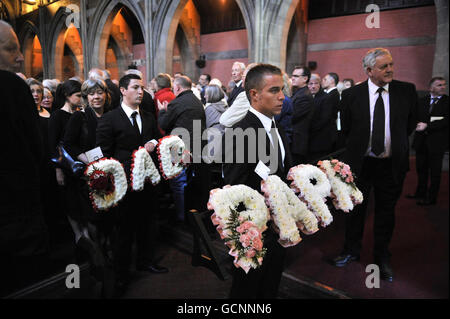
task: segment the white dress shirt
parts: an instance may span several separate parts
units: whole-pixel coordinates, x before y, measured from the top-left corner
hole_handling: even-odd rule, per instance
[[[132,125],[133,125],[133,120],[132,115],[135,111],[137,112],[136,119],[137,124],[140,132],[142,135],[142,120],[139,111],[139,107],[138,107],[134,110],[130,107],[125,104],[123,101],[121,106],[124,111],[129,119]],[[148,142],[152,142],[155,146],[159,143],[154,139]]]
[[[263,125],[266,132],[273,147],[273,143],[272,136],[270,132],[272,126],[272,122],[274,122],[275,124],[273,117],[272,119],[263,114],[256,110],[252,107],[250,107],[249,110],[251,112],[255,115],[256,115]],[[277,127],[276,131],[278,138],[278,144],[280,148],[282,157],[283,165],[284,167],[285,155],[285,149],[280,135]]]
[[[384,86],[384,90],[382,93],[382,97],[384,105],[385,121],[385,125],[384,144],[385,148],[384,152],[376,156],[371,150],[371,145],[373,125],[373,118],[375,105],[379,95],[377,91],[379,87],[373,83],[369,78],[368,81],[369,92],[370,108],[370,135],[368,148],[366,152],[366,156],[374,157],[379,158],[386,158],[390,157],[392,153],[391,148],[390,116],[389,91],[389,83]]]

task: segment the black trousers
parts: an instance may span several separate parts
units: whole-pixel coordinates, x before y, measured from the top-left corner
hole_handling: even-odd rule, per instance
[[[272,299],[277,297],[280,282],[286,254],[286,249],[281,246],[277,241],[279,236],[275,234],[270,228],[263,234],[266,235],[264,247],[268,248],[261,267],[257,269],[250,269],[247,275],[244,270],[240,268],[235,268],[233,271],[233,279],[230,294],[230,298],[237,299]]]
[[[124,280],[128,279],[129,270],[132,260],[132,248],[135,237],[137,251],[136,266],[152,264],[154,257],[157,233],[157,210],[159,206],[157,200],[157,189],[147,184],[144,190],[140,192],[134,192],[129,190],[124,199],[115,210],[116,218],[115,233],[113,246],[114,254],[114,267],[117,277]]]
[[[416,195],[423,197],[427,197],[433,201],[437,199],[438,194],[440,186],[441,179],[442,165],[444,153],[442,152],[431,152],[426,146],[416,149],[416,170],[418,177],[418,183],[416,191]],[[430,178],[430,185],[428,188],[428,181]]]
[[[393,173],[391,159],[377,159],[366,157],[364,161],[360,175],[357,180],[357,186],[363,194],[364,200],[362,204],[355,206],[354,210],[347,214],[345,222],[346,226],[344,250],[345,253],[360,254],[367,210],[370,193],[373,187],[375,201],[374,224],[374,249],[373,253],[375,262],[385,261],[389,261],[391,255],[388,248],[391,240],[395,224],[395,207],[401,194],[405,174],[396,179]]]

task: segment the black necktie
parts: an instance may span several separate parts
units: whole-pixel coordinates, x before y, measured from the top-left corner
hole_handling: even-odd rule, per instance
[[[135,111],[131,114],[133,126],[136,132],[139,136],[141,135],[138,124],[136,118],[136,116],[139,114],[137,113],[139,112]]]
[[[274,120],[272,120],[270,132],[272,139],[272,145],[275,146],[275,141],[279,142],[277,144],[277,148],[276,150],[278,154],[277,153],[278,161],[278,166],[279,168],[283,168],[284,166],[283,159],[282,161],[281,147],[280,142],[278,138],[277,129]]]
[[[439,99],[435,97],[431,99],[431,103],[429,109],[429,113],[430,115],[432,111],[434,106],[438,101]]]
[[[382,97],[382,93],[385,89],[381,87],[377,91],[379,94],[378,98],[376,101],[373,116],[373,124],[372,133],[371,148],[373,153],[377,156],[383,153],[384,149],[385,127],[385,116],[384,103]]]

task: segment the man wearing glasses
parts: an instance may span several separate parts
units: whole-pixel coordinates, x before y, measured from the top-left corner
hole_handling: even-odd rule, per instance
[[[291,148],[294,164],[295,165],[306,163],[308,148],[308,135],[312,111],[313,98],[307,86],[311,76],[310,70],[305,66],[296,66],[292,72],[291,79],[294,93],[292,97],[293,105],[292,127],[293,133]]]

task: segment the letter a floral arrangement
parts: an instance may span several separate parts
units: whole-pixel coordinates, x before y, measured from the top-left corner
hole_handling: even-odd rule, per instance
[[[128,190],[137,191],[142,191],[146,183],[151,182],[154,186],[161,181],[161,177],[157,168],[151,157],[144,147],[139,148],[132,153],[132,159],[130,179],[128,183],[125,171],[123,165],[115,159],[111,158],[103,158],[88,165],[84,173],[89,187],[90,197],[93,208],[97,211],[106,211],[112,207],[116,206],[123,198]],[[169,179],[174,178],[180,174],[190,161],[190,154],[185,148],[184,142],[177,136],[167,136],[159,140],[157,151],[160,163],[159,167],[164,178]]]
[[[271,226],[279,235],[279,243],[284,247],[296,246],[301,240],[300,231],[307,235],[313,234],[319,230],[319,226],[326,227],[334,220],[326,203],[327,198],[331,198],[334,207],[347,213],[363,201],[363,195],[356,187],[352,173],[348,165],[335,159],[318,162],[318,167],[311,165],[299,165],[291,168],[286,178],[291,182],[290,187],[275,175],[271,175],[265,180],[261,181],[261,190],[264,195],[244,185],[225,186],[221,189],[215,189],[211,190],[207,209],[215,211],[211,217],[212,221],[221,237],[230,249],[229,254],[234,257],[234,266],[242,268],[247,274],[250,269],[259,268],[262,264],[265,253],[263,232],[268,228],[268,221],[273,220]]]

